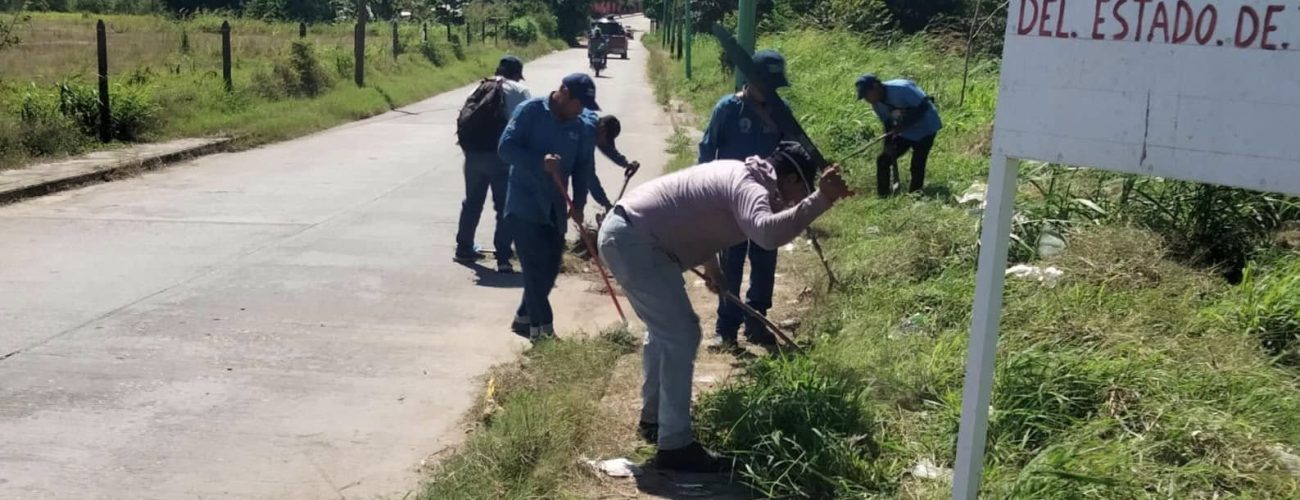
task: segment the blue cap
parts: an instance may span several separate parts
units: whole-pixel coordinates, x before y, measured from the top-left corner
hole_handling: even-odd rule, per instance
[[[857,78],[855,85],[857,89],[857,93],[858,99],[864,99],[868,90],[874,87],[880,83],[877,77],[873,74],[864,74]]]
[[[500,60],[496,72],[497,75],[512,79],[520,80],[524,79],[522,74],[523,62],[518,58],[512,55],[505,55]]]
[[[597,111],[601,109],[596,101],[596,89],[595,84],[591,77],[582,73],[575,73],[567,76],[562,80],[562,85],[569,90],[570,96],[576,98],[582,103],[584,108]]]
[[[757,69],[762,76],[762,83],[767,86],[773,89],[789,86],[789,82],[785,75],[786,62],[783,56],[773,50],[761,50],[754,54],[752,60]]]

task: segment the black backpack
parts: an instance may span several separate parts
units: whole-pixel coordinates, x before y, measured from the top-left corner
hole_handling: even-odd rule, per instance
[[[506,113],[506,92],[504,83],[497,77],[484,79],[473,93],[468,97],[457,118],[457,131],[458,143],[463,149],[471,151],[496,151],[501,136],[507,124],[509,118]]]

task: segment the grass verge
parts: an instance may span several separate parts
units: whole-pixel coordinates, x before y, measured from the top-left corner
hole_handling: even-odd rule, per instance
[[[639,343],[626,329],[615,329],[589,339],[546,341],[536,344],[521,363],[496,369],[490,376],[489,395],[472,414],[481,417],[478,429],[458,451],[439,465],[418,498],[425,499],[554,498],[566,496],[567,489],[581,472],[578,459],[594,437],[590,434],[601,429],[594,420],[600,413],[599,405],[618,357],[636,351]]]
[[[1126,187],[1148,181],[1094,176],[1054,166],[1036,166],[1023,182],[1017,229],[1024,248],[1012,257],[1020,262],[1064,270],[1064,278],[1054,283],[1008,279],[982,495],[989,498],[1297,498],[1300,482],[1281,457],[1300,448],[1300,373],[1294,367],[1300,307],[1294,300],[1300,255],[1280,250],[1237,252],[1255,259],[1238,287],[1218,269],[1184,251],[1177,232],[1142,217],[1108,217],[1097,213],[1122,213]],[[959,104],[962,62],[919,37],[883,47],[841,32],[796,31],[765,38],[758,45],[779,49],[787,58],[792,87],[782,92],[828,158],[840,157],[880,130],[868,107],[853,100],[853,79],[861,72],[914,79],[936,97],[946,124],[933,152],[924,195],[884,199],[863,196],[844,202],[816,225],[844,288],[832,294],[817,293],[798,333],[808,347],[801,356],[765,361],[699,403],[696,417],[701,439],[740,458],[742,478],[761,496],[946,498],[953,465],[979,228],[978,208],[958,204],[954,195],[983,180],[997,92],[997,65],[991,60],[974,65],[964,103]],[[682,100],[701,116],[732,87],[712,39],[699,37],[694,48],[693,79],[685,80],[681,61],[664,60],[664,75],[656,78],[663,100]],[[1138,209],[1165,210],[1185,199],[1234,199],[1238,194],[1165,188]],[[847,176],[861,194],[874,190],[873,158],[868,155],[846,163]],[[1266,201],[1267,210],[1243,210],[1282,221],[1294,217],[1285,204]],[[1060,237],[1065,245],[1045,245],[1042,233]],[[1068,186],[1064,174],[1086,179]],[[817,266],[806,252],[792,256]],[[1259,206],[1258,196],[1240,206]]]
[[[298,136],[393,109],[460,86],[492,73],[500,56],[508,51],[528,60],[562,46],[550,39],[523,46],[476,43],[467,48],[432,31],[428,44],[421,41],[418,25],[403,25],[399,32],[400,50],[394,55],[388,25],[374,24],[367,29],[366,87],[354,86],[351,26],[338,25],[312,26],[308,38],[298,41],[296,24],[232,19],[233,89],[227,92],[221,77],[218,27],[222,19],[206,16],[180,21],[153,16],[104,16],[109,27],[110,78],[115,140],[128,142],[215,135],[235,137],[234,148],[249,147]],[[94,45],[59,43],[68,38],[93,39],[95,19],[72,14],[38,14],[22,28],[20,45],[0,51],[0,65],[14,69],[0,78],[0,169],[106,147],[95,140],[98,118],[93,69]]]

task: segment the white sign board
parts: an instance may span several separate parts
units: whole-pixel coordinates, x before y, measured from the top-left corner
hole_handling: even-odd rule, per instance
[[[1300,195],[1300,0],[1010,0],[989,182],[963,400],[953,499],[977,498],[994,368],[1010,222],[1014,208],[1018,159],[1027,159]]]
[[[1272,191],[1300,192],[1300,0],[1011,0],[996,122],[998,155]]]

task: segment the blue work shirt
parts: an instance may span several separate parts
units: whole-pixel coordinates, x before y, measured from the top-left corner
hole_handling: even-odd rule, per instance
[[[547,154],[560,155],[559,173],[561,186],[567,186],[572,178],[574,204],[578,207],[584,206],[588,193],[589,180],[594,176],[594,154],[595,128],[582,119],[560,120],[551,112],[549,95],[528,100],[517,107],[500,140],[498,152],[500,157],[511,165],[507,193],[505,215],[512,215],[528,221],[557,226],[562,232],[566,228],[567,206],[561,189],[544,169],[543,160]]]
[[[768,157],[781,142],[782,134],[774,125],[768,127],[754,104],[748,102],[736,93],[722,97],[715,106],[708,126],[700,143],[698,163],[704,163],[725,159],[742,161],[751,156]],[[785,101],[775,104],[788,107]]]
[[[902,79],[883,82],[884,92],[882,99],[878,103],[871,104],[880,121],[888,126],[894,124],[893,111],[900,110],[906,113],[916,112],[921,114],[911,125],[905,124],[899,134],[902,138],[913,141],[918,141],[936,133],[943,127],[938,113],[923,91],[913,81]]]

